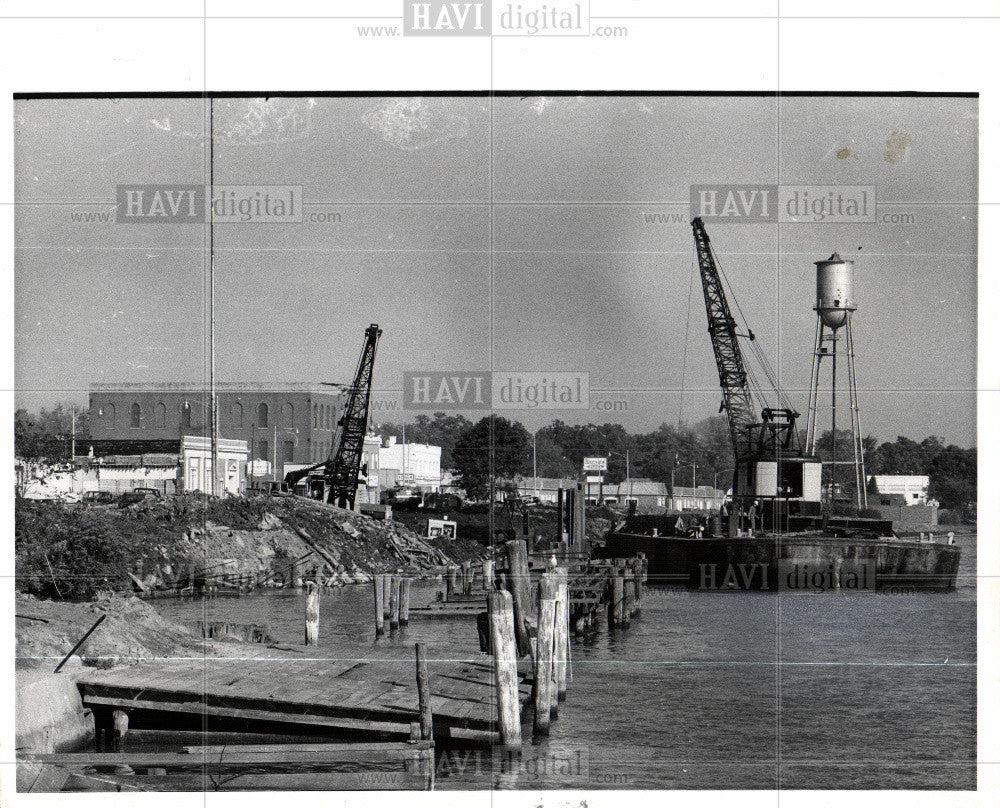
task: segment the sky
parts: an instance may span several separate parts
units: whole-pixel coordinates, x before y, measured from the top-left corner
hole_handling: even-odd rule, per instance
[[[862,429],[880,440],[935,435],[962,446],[975,444],[977,100],[962,98],[572,96],[226,99],[213,102],[213,170],[216,185],[302,185],[306,213],[338,213],[336,222],[220,224],[215,227],[216,373],[224,381],[346,381],[355,369],[365,326],[378,321],[384,332],[376,366],[376,420],[398,421],[411,413],[393,412],[404,372],[422,370],[566,371],[589,374],[592,410],[539,410],[511,413],[533,430],[557,417],[568,422],[618,422],[640,431],[716,414],[720,396],[694,257],[688,202],[690,185],[753,183],[877,186],[879,222],[871,223],[708,223],[707,228],[733,292],[795,406],[805,413],[815,323],[813,263],[836,251],[856,261],[855,343]],[[18,406],[34,409],[60,402],[85,403],[90,382],[204,381],[207,377],[207,228],[195,224],[115,224],[115,189],[118,184],[206,182],[208,168],[207,105],[203,99],[18,100],[15,105],[16,202],[15,371]]]

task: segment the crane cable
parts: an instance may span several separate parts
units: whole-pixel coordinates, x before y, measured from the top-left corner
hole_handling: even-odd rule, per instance
[[[683,410],[684,392],[686,381],[686,366],[690,333],[693,287],[696,274],[696,262],[695,255],[692,253],[691,270],[690,275],[687,308],[687,316],[685,337],[682,364],[682,380],[680,390],[680,397],[678,417],[678,428],[681,428]]]
[[[743,339],[750,345],[750,352],[756,359],[767,379],[768,384],[775,394],[780,404],[787,409],[793,409],[787,396],[778,385],[777,375],[763,350],[753,337],[749,337],[752,333],[748,321],[730,282],[718,258],[714,246],[709,240],[708,245],[713,257],[720,276],[728,291],[728,296],[733,302],[747,334]],[[750,385],[752,395],[762,409],[767,406],[767,400],[763,391],[763,387],[758,381],[752,368],[748,364],[745,368]]]

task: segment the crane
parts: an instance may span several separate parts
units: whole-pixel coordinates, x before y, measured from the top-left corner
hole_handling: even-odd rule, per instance
[[[354,508],[359,474],[362,470],[363,445],[368,423],[373,372],[377,344],[382,332],[377,324],[371,324],[365,331],[364,343],[352,386],[347,389],[347,397],[342,416],[337,422],[338,438],[328,459],[315,465],[288,473],[283,481],[290,491],[303,479],[319,469],[323,469],[322,474],[313,477],[323,482],[327,501],[341,507]]]
[[[735,505],[742,507],[756,501],[762,504],[762,516],[783,519],[789,513],[815,515],[819,511],[821,480],[821,463],[803,454],[795,425],[799,415],[777,383],[777,376],[749,328],[741,335],[729,306],[715,254],[701,218],[696,218],[691,222],[705,302],[708,326],[723,396],[720,411],[726,413],[735,462],[732,491]],[[761,386],[745,361],[739,339],[746,338],[781,407],[768,407]]]

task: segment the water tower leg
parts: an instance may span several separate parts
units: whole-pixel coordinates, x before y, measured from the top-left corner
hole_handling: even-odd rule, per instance
[[[863,435],[861,429],[856,370],[856,365],[851,312],[846,322],[846,335],[848,362],[848,367],[852,416],[852,430],[854,441],[855,463],[855,471],[857,483],[857,500],[859,508],[867,508],[867,478],[865,469]]]
[[[815,426],[819,393],[819,379],[821,359],[821,348],[823,336],[823,326],[822,319],[817,316],[817,325],[814,345],[808,402],[807,417],[806,453],[812,456],[815,452],[816,430]]]

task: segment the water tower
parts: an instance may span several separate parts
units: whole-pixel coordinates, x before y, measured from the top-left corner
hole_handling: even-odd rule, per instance
[[[843,478],[837,471],[843,465],[853,466],[857,493],[856,500],[859,508],[867,507],[866,480],[858,401],[852,323],[852,317],[857,307],[853,294],[854,262],[834,254],[828,259],[816,262],[816,300],[817,324],[812,365],[807,423],[806,452],[814,456],[817,440],[817,412],[820,407],[820,379],[823,360],[829,359],[831,381],[829,394],[832,436],[837,434],[837,375],[838,357],[846,359],[849,400],[850,427],[853,458],[838,459],[835,440],[830,461],[830,499],[832,503],[835,490],[833,482]]]

